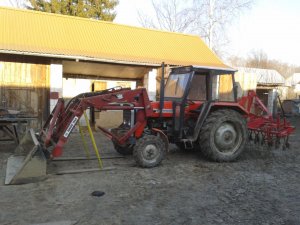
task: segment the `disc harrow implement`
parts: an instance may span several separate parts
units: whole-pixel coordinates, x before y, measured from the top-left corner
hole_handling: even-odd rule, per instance
[[[289,147],[289,135],[294,132],[295,128],[287,121],[285,117],[281,118],[282,117],[278,114],[275,120],[272,115],[262,102],[257,96],[254,91],[249,91],[248,96],[243,97],[240,101],[240,104],[248,110],[247,119],[247,123],[249,134],[249,141],[253,142],[257,145],[266,145],[270,147],[274,146],[276,148],[282,147],[283,151],[284,150]]]

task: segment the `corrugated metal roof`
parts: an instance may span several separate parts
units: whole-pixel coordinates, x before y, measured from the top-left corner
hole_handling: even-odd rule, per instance
[[[193,65],[223,68],[228,68],[206,45],[198,36],[152,30],[116,24],[114,23],[48,13],[0,7],[0,52],[4,53],[21,54],[50,56],[60,58],[75,58],[85,60],[90,60],[139,64],[150,65],[159,65],[163,62],[172,65]]]
[[[238,71],[250,74],[254,74],[256,76],[258,85],[259,84],[272,85],[280,85],[285,83],[285,78],[278,72],[276,70],[268,69],[252,68],[240,67],[239,66]]]

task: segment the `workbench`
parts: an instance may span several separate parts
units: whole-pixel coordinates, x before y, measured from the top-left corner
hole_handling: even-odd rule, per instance
[[[0,137],[0,141],[13,141],[17,144],[19,144],[19,134],[21,126],[22,125],[28,125],[29,122],[36,119],[37,118],[21,117],[0,117],[0,131],[2,131],[4,135],[3,137]]]

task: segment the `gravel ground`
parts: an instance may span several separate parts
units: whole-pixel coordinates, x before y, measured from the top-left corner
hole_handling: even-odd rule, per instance
[[[144,169],[136,167],[132,157],[109,159],[102,160],[106,169],[114,166],[114,170],[76,174],[54,175],[54,172],[68,169],[93,168],[97,166],[97,160],[85,161],[53,162],[49,165],[47,178],[42,181],[28,184],[7,186],[3,185],[7,158],[11,154],[14,144],[8,143],[0,143],[0,154],[1,181],[0,190],[0,224],[84,224],[88,225],[95,224],[144,224],[223,224],[273,224],[300,225],[300,118],[291,118],[292,123],[297,127],[296,133],[290,137],[291,148],[285,151],[278,149],[272,150],[255,146],[249,144],[238,161],[231,163],[215,163],[207,161],[199,153],[179,151],[174,145],[161,166],[150,169]],[[72,134],[64,152],[64,156],[84,156],[84,151],[78,134]],[[111,142],[97,132],[95,136],[102,155],[117,155],[113,149]],[[90,196],[93,191],[102,191],[106,194],[101,197]]]

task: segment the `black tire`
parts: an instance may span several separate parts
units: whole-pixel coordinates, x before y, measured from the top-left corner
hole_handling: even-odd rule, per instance
[[[159,136],[150,135],[146,135],[137,140],[136,144],[133,149],[133,156],[136,162],[140,167],[149,168],[154,167],[160,164],[164,157],[166,152],[166,147],[163,141]]]
[[[199,139],[199,143],[201,147],[201,150],[205,157],[211,160],[221,162],[228,162],[233,161],[241,154],[245,147],[247,140],[248,136],[248,132],[245,120],[240,113],[230,109],[222,109],[211,113],[207,118],[204,123],[201,129]]]
[[[113,143],[114,147],[116,151],[120,154],[125,156],[128,155],[132,155],[133,151],[133,145],[126,145],[126,144],[123,146],[119,145],[114,142]]]

